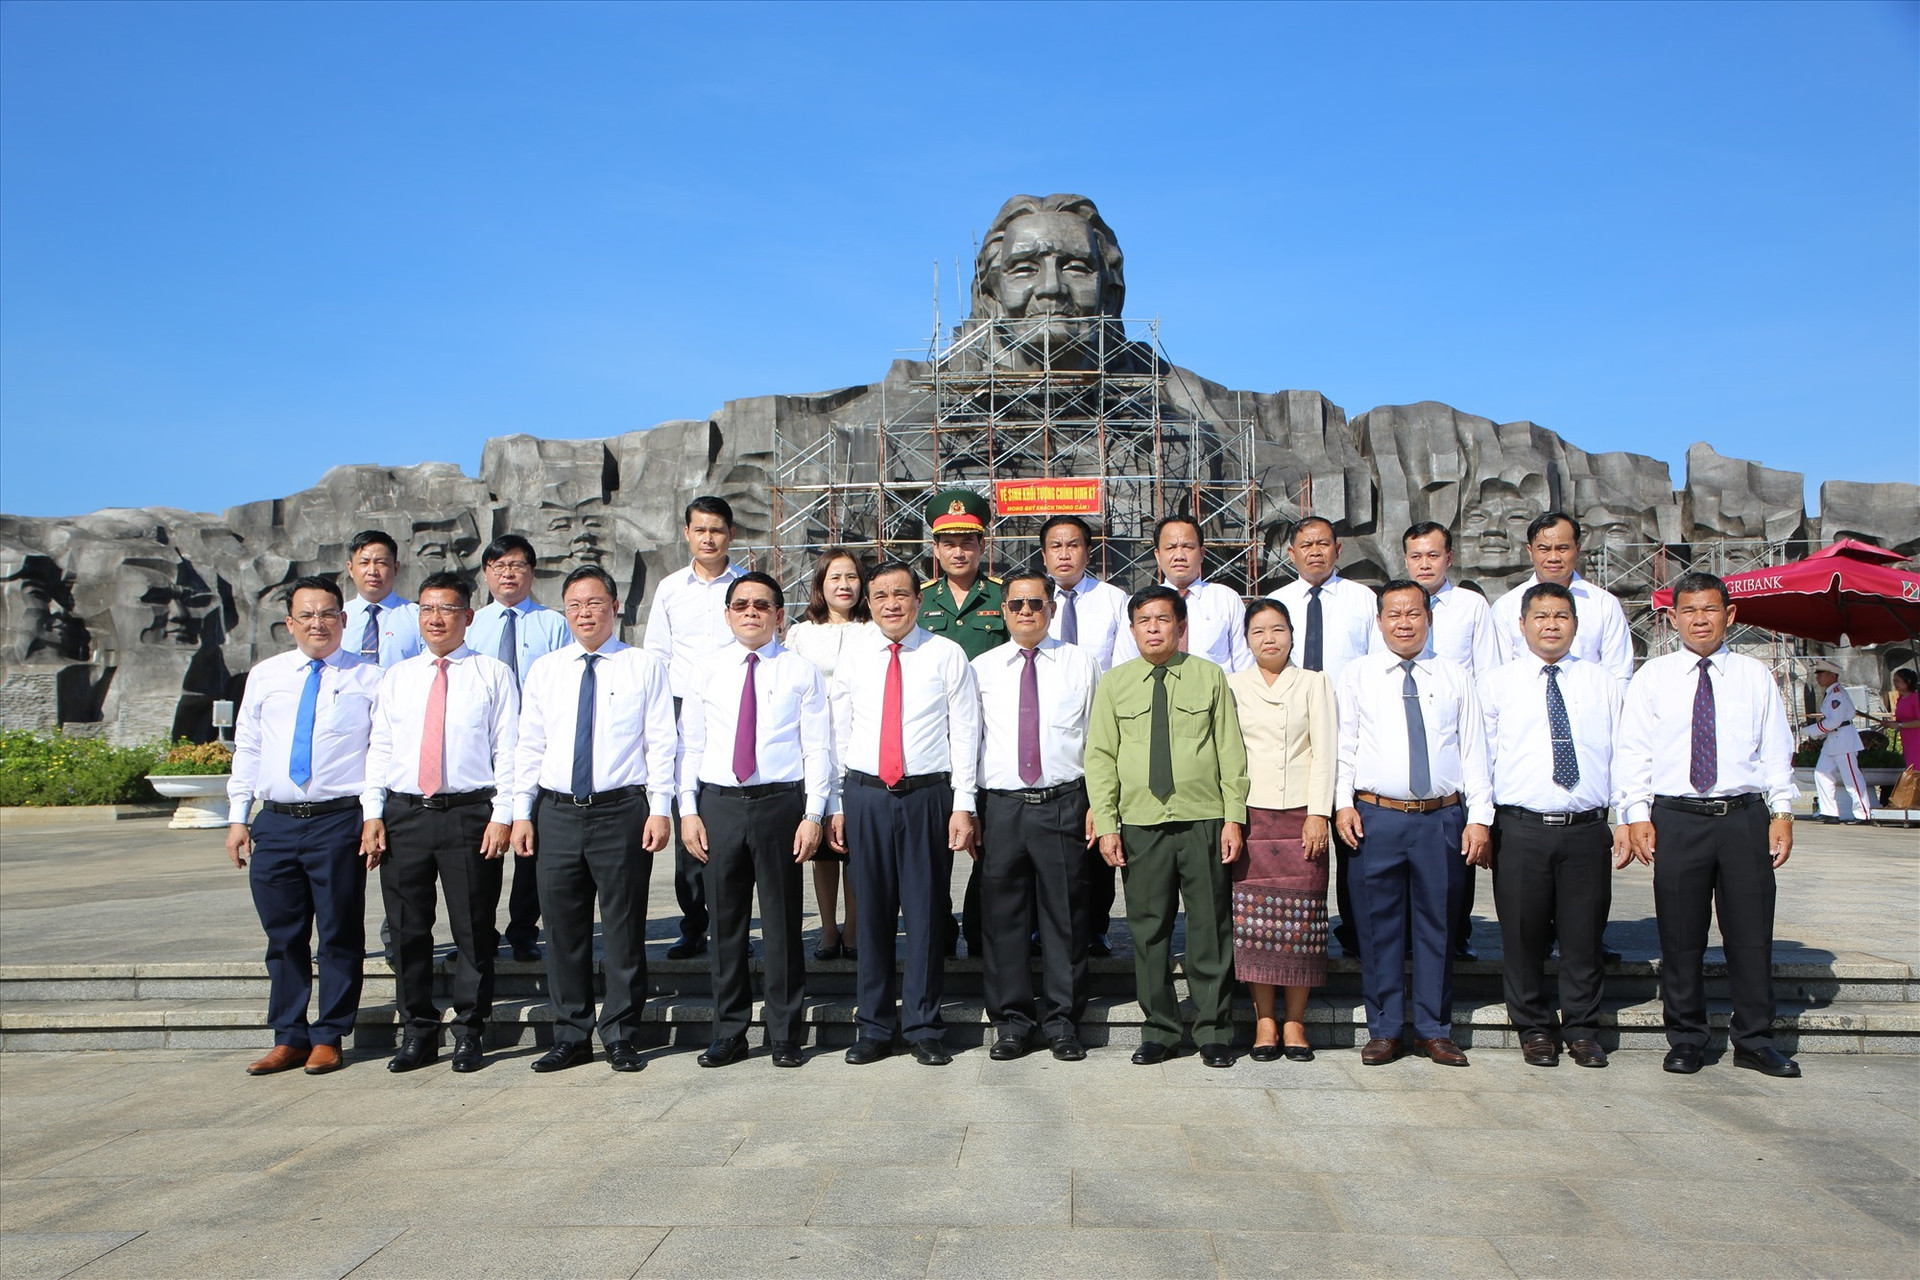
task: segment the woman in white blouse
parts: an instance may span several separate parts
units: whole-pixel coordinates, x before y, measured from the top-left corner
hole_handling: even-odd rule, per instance
[[[1256,665],[1228,676],[1247,750],[1250,785],[1245,854],[1230,866],[1235,976],[1249,985],[1258,1018],[1250,1057],[1257,1061],[1313,1059],[1303,1022],[1310,989],[1326,981],[1328,857],[1336,759],[1334,693],[1327,675],[1289,665],[1294,633],[1286,607],[1274,599],[1257,599],[1246,608],[1245,635]],[[1285,988],[1284,1031],[1275,1019],[1275,986]]]
[[[870,625],[863,568],[848,549],[836,546],[827,548],[816,560],[805,618],[789,627],[784,641],[787,647],[815,664],[830,684],[845,642],[861,627]],[[815,891],[821,918],[821,941],[813,956],[818,960],[857,959],[857,948],[843,943],[843,938],[856,933],[856,900],[851,876],[840,874],[848,855],[834,852],[823,842],[813,859]],[[843,884],[845,897],[844,928],[835,918]]]

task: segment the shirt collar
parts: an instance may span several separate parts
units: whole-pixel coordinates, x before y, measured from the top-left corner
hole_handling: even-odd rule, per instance
[[[357,594],[347,607],[351,610],[356,604],[361,612],[376,605],[384,611],[404,607],[408,602],[395,591],[390,591],[389,595],[381,600],[372,602],[367,601],[363,596]]]
[[[607,657],[630,647],[617,636],[612,636],[595,651],[598,656]],[[583,645],[577,639],[571,640],[564,651],[570,660],[576,660],[587,652]]]
[[[758,649],[749,650],[737,639],[733,640],[727,651],[734,662],[744,665],[748,653],[757,654],[762,662],[769,661],[785,650],[778,637],[773,637]]]
[[[684,581],[689,585],[700,586],[714,586],[730,582],[745,572],[739,565],[729,560],[727,566],[721,573],[711,580],[704,580],[699,577],[693,564],[689,563],[683,574]]]
[[[1034,648],[1039,656],[1051,659],[1055,657],[1055,652],[1066,643],[1050,636],[1044,636]],[[999,651],[1004,651],[1004,660],[1010,666],[1018,664],[1022,660],[1021,656],[1025,651],[1018,643],[1010,638],[1001,646]]]
[[[1204,576],[1193,580],[1185,589],[1188,598],[1204,592],[1208,584]],[[1178,593],[1183,589],[1173,586],[1170,581],[1163,580],[1161,585]]]

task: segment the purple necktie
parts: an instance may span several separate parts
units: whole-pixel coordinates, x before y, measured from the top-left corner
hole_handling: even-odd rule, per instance
[[[738,781],[743,784],[756,772],[757,705],[755,679],[755,670],[758,660],[758,653],[749,653],[746,658],[747,668],[740,703],[734,740],[733,771]]]
[[[1036,785],[1042,775],[1039,723],[1039,701],[1035,661],[1038,649],[1026,649],[1021,652],[1025,662],[1020,681],[1018,732],[1018,762],[1021,779],[1030,786]]]
[[[1710,678],[1711,660],[1703,657],[1698,661],[1699,675],[1693,706],[1689,781],[1694,792],[1704,795],[1711,791],[1717,778],[1717,748],[1714,694]]]

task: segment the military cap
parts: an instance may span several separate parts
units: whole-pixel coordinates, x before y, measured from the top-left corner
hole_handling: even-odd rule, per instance
[[[952,533],[985,533],[987,522],[991,516],[991,508],[985,497],[971,490],[962,488],[950,488],[936,493],[929,501],[927,509],[928,526],[931,534]]]

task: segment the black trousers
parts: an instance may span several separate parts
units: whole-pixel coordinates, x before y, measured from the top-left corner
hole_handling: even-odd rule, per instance
[[[1600,942],[1611,904],[1611,832],[1605,821],[1573,826],[1546,826],[1527,816],[1500,812],[1493,829],[1493,886],[1503,943],[1503,985],[1510,1018],[1517,1030],[1556,1033],[1555,994],[1544,970],[1557,933],[1561,947],[1558,1030],[1567,1041],[1596,1038],[1605,975]]]
[[[1097,847],[1087,850],[1084,860],[1084,872],[1087,886],[1086,903],[1086,932],[1089,943],[1095,937],[1105,937],[1111,929],[1113,907],[1116,900],[1119,869],[1110,866],[1100,857]]]
[[[1355,912],[1352,890],[1353,871],[1350,864],[1355,850],[1339,836],[1337,826],[1330,825],[1330,840],[1334,855],[1334,874],[1335,904],[1340,923],[1332,927],[1331,934],[1347,956],[1360,956],[1360,921]]]
[[[984,994],[988,1013],[999,1033],[1024,1038],[1040,1027],[1049,1039],[1074,1033],[1087,996],[1085,826],[1088,802],[1084,788],[1033,805],[1020,798],[980,792],[983,845],[977,867],[981,884]],[[1030,956],[1032,922],[1037,918],[1042,944],[1044,1004],[1036,1003]]]
[[[639,794],[611,804],[584,807],[540,795],[534,809],[540,891],[549,937],[546,959],[550,999],[556,1014],[554,1037],[560,1044],[588,1040],[595,1029],[593,918],[597,901],[601,922],[605,992],[597,1024],[603,1043],[635,1039],[646,995],[645,927],[647,894],[653,859],[641,846],[642,829],[649,812],[647,797]]]
[[[933,785],[897,794],[848,780],[842,793],[852,874],[859,905],[858,921],[857,1004],[858,1034],[865,1039],[891,1040],[895,1016],[896,921],[905,920],[904,981],[901,985],[899,1019],[903,1037],[910,1041],[944,1038],[939,1012],[944,989],[944,958],[952,907],[950,887],[953,855],[946,832],[954,802],[950,785]]]
[[[359,853],[360,812],[353,808],[305,819],[264,810],[251,825],[254,848],[249,863],[249,885],[268,944],[265,959],[270,982],[269,1017],[277,1045],[305,1047],[315,1044],[338,1046],[354,1025],[363,985],[365,868]],[[308,1008],[314,985],[314,936],[318,939],[319,1017],[309,1025]]]
[[[513,863],[509,899],[509,921],[504,935],[508,945],[518,950],[530,948],[538,944],[541,911],[538,884],[538,851],[533,856],[524,858],[510,855],[508,860]]]
[[[679,807],[676,799],[670,813],[671,838],[674,863],[674,883],[677,904],[681,913],[680,938],[693,940],[705,938],[709,930],[710,915],[704,874],[701,863],[686,850],[679,837]],[[675,723],[678,730],[683,698],[676,696],[673,700]]]
[[[442,1016],[433,999],[433,933],[437,904],[436,879],[446,899],[448,922],[457,949],[453,992],[454,1025],[464,1034],[482,1034],[491,1010],[495,979],[496,917],[503,867],[501,858],[487,859],[478,851],[492,808],[484,803],[434,810],[390,798],[383,813],[389,850],[379,869],[382,894],[398,960],[398,1007],[407,1035],[438,1036]]]
[[[1477,868],[1470,866],[1466,869],[1460,898],[1452,925],[1452,946],[1455,951],[1462,945],[1471,941],[1471,920],[1476,896]]]
[[[705,900],[710,905],[713,940],[710,956],[714,998],[713,1037],[744,1036],[750,1028],[752,1005],[748,939],[757,885],[765,950],[764,975],[766,1036],[773,1042],[799,1042],[803,1037],[802,1011],[806,963],[802,943],[802,873],[793,856],[794,833],[804,815],[806,796],[798,790],[757,798],[723,796],[703,786],[698,807],[708,838],[708,861],[704,864]]]
[[[1752,1050],[1771,1047],[1774,1006],[1771,967],[1776,884],[1768,842],[1769,815],[1764,804],[1754,803],[1720,817],[1692,814],[1656,802],[1651,810],[1656,840],[1653,885],[1662,956],[1661,986],[1666,1034],[1671,1045],[1705,1047],[1709,1038],[1703,966],[1710,917],[1717,912],[1726,958],[1732,1007],[1729,1038],[1736,1047]]]

